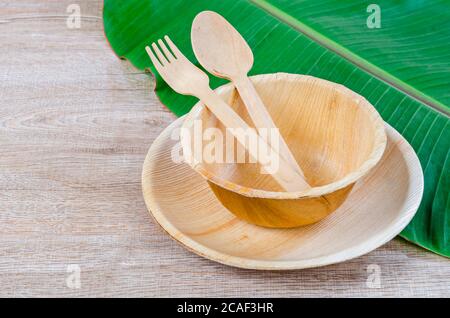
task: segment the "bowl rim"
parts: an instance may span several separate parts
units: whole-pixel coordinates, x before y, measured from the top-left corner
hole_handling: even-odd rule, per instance
[[[384,122],[381,117],[372,104],[369,103],[365,98],[353,91],[343,85],[313,76],[279,72],[278,73],[262,74],[249,77],[254,82],[279,80],[292,81],[302,81],[315,80],[340,92],[354,97],[358,105],[364,109],[368,116],[372,117],[375,126],[374,147],[368,159],[356,170],[336,181],[325,185],[299,191],[271,191],[244,186],[225,179],[209,171],[200,163],[191,162],[187,156],[188,151],[184,151],[185,149],[189,149],[191,145],[189,136],[186,134],[193,122],[201,113],[205,108],[203,103],[199,101],[193,107],[186,117],[182,125],[180,132],[180,141],[183,151],[185,162],[205,179],[225,189],[247,197],[271,199],[291,199],[310,198],[322,196],[336,191],[354,183],[367,174],[380,160],[386,147],[387,139]],[[227,92],[234,88],[233,83],[227,83],[214,90],[219,94]]]

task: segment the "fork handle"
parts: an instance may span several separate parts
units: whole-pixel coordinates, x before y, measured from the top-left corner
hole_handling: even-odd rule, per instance
[[[261,134],[261,129],[266,129],[277,128],[271,116],[260,97],[251,81],[245,73],[244,75],[232,79],[234,84],[238,91],[257,130]],[[304,174],[281,134],[278,134],[279,146],[279,153],[282,158],[286,160],[297,173],[305,180]],[[271,141],[273,140],[268,140],[268,144],[272,146]]]
[[[275,149],[266,143],[266,141],[253,129],[226,103],[212,90],[209,88],[205,90],[199,98],[213,114],[223,123],[226,128],[235,128],[230,131],[241,145],[248,151],[249,155],[261,165],[263,169],[275,179],[279,185],[287,191],[299,191],[309,189],[310,187],[299,173],[292,168],[279,154]],[[278,165],[274,172],[269,169],[267,162],[262,160],[264,155],[270,152],[277,155]],[[247,137],[251,140],[257,140],[257,147],[250,142],[246,143]],[[237,131],[238,128],[245,129],[245,135]]]

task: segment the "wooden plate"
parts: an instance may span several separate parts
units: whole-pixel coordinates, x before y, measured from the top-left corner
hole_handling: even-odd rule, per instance
[[[183,118],[181,117],[164,130],[151,146],[143,166],[142,181],[144,198],[147,206],[157,223],[175,239],[190,250],[206,258],[228,265],[245,268],[271,270],[282,270],[314,267],[341,262],[367,253],[387,242],[397,235],[410,221],[419,207],[423,191],[423,175],[419,161],[414,151],[405,139],[394,129],[386,124],[388,139],[386,150],[380,162],[369,174],[356,184],[348,198],[343,205],[329,216],[316,224],[292,229],[269,229],[250,224],[242,221],[226,210],[216,198],[205,180],[185,163],[175,163],[172,159],[180,148],[178,137]]]

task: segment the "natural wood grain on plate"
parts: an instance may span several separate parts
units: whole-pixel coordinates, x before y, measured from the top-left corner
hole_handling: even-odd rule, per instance
[[[174,136],[188,116],[184,116],[173,123],[157,138],[151,147],[145,161],[142,176],[144,198],[150,212],[158,223],[175,239],[196,253],[212,260],[232,266],[255,269],[297,269],[320,266],[341,262],[369,252],[390,240],[395,236],[409,223],[419,206],[423,191],[423,176],[419,161],[414,151],[399,133],[386,124],[388,135],[387,149],[378,165],[357,183],[348,199],[333,213],[318,223],[293,229],[273,229],[257,226],[238,219],[221,205],[220,201],[214,195],[207,182],[184,162],[174,162],[173,153],[179,143]],[[269,214],[268,207],[259,204],[260,214]]]
[[[67,6],[74,1],[17,0],[0,2],[0,141],[2,148],[0,160],[0,296],[106,297],[111,296],[146,297],[219,296],[227,297],[322,296],[450,296],[450,262],[398,238],[362,257],[343,263],[320,268],[286,272],[265,272],[238,269],[206,260],[186,250],[175,242],[151,220],[143,200],[140,179],[143,160],[152,142],[175,118],[158,100],[153,93],[154,81],[125,62],[118,60],[106,42],[103,34],[102,13],[103,1],[79,0],[82,17],[80,30],[66,28]],[[81,270],[81,289],[71,289],[66,286],[68,264],[78,264]],[[373,273],[372,266],[379,266],[380,288],[370,288],[366,283]]]

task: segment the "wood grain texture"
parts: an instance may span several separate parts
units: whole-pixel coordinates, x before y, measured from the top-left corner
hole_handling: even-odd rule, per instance
[[[316,269],[286,272],[262,272],[232,268],[203,259],[187,251],[176,243],[151,220],[142,198],[140,179],[142,164],[148,149],[154,139],[175,117],[162,106],[152,92],[154,82],[114,56],[103,36],[101,17],[102,1],[78,1],[83,16],[80,29],[67,29],[66,24],[66,8],[73,1],[17,1],[0,3],[0,141],[2,148],[0,161],[0,296],[168,296],[252,296],[450,296],[450,261],[397,238],[367,255],[348,262]],[[79,264],[81,271],[81,289],[71,289],[66,286],[68,264]],[[370,289],[366,284],[373,263],[381,267],[381,289]]]

